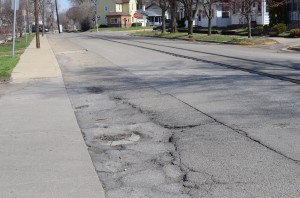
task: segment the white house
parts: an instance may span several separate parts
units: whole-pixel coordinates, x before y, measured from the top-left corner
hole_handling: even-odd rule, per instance
[[[213,11],[212,26],[223,27],[225,27],[229,25],[234,25],[243,24],[247,23],[245,18],[240,14],[239,13],[240,8],[234,8],[236,9],[231,8],[230,4],[228,3],[222,3],[220,0],[213,5]],[[252,22],[254,22],[259,25],[268,25],[269,23],[269,16],[268,7],[266,1],[267,0],[261,0],[261,2],[257,3],[254,4],[252,8],[253,12],[252,17]],[[194,23],[195,26],[208,27],[208,19],[205,13],[204,9],[202,5],[200,5],[196,13]],[[184,17],[184,9],[180,8],[178,14],[178,18],[180,19]]]
[[[143,9],[138,10],[139,16],[139,21],[142,22],[142,19],[144,15],[145,21],[145,22],[148,26],[152,26],[161,24],[162,20],[162,11],[160,7],[158,5],[152,4],[145,8],[145,6],[143,6]],[[170,19],[170,15],[168,11],[166,11],[165,15],[166,19]]]

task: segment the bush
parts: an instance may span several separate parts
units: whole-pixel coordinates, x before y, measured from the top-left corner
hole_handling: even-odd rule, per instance
[[[292,29],[290,32],[290,37],[295,38],[296,37],[300,37],[300,28],[296,29]]]
[[[143,26],[142,25],[142,23],[137,22],[139,23],[134,22],[134,24],[133,22],[131,26],[134,27],[136,27],[136,25],[139,27]]]
[[[107,28],[108,26],[109,25],[101,24],[100,23],[99,28]]]
[[[268,31],[269,36],[278,36],[279,33],[277,29],[272,28],[271,27]]]
[[[177,27],[180,28],[184,28],[185,26],[185,18],[180,19],[182,20],[177,21]]]
[[[88,17],[86,17],[81,23],[81,31],[86,31],[90,29],[91,27],[90,21]]]
[[[280,23],[276,25],[275,24],[272,28],[276,30],[278,30],[276,31],[280,34],[283,33],[286,29],[286,25],[284,23]]]
[[[223,35],[235,35],[236,33],[236,31],[234,30],[225,30],[227,29],[221,31],[222,36]]]
[[[264,34],[267,34],[269,30],[270,26],[269,28],[269,25],[265,25],[264,24],[263,29]]]
[[[264,34],[264,27],[262,26],[259,26],[255,27],[252,31],[252,35],[256,36],[260,36]]]

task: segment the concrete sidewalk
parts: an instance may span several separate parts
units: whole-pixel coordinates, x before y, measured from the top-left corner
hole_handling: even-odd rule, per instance
[[[12,82],[8,85],[9,91],[1,91],[6,94],[0,94],[0,155],[0,197],[44,198],[49,197],[53,198],[82,197],[92,198],[94,197],[101,198],[105,197],[103,189],[96,173],[78,125],[64,85],[60,69],[46,37],[41,37],[41,49],[35,49],[35,41],[26,49],[12,75]]]

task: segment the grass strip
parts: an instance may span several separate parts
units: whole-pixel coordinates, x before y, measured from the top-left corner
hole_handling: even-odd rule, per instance
[[[8,81],[14,68],[17,64],[20,59],[21,54],[22,54],[29,45],[33,38],[34,38],[35,34],[32,34],[27,37],[27,41],[26,43],[26,38],[25,36],[17,38],[15,41],[15,55],[16,56],[12,57],[12,41],[9,41],[4,44],[0,44],[0,81]]]
[[[19,56],[12,57],[10,56],[4,56],[0,57],[0,80],[3,81],[7,81],[9,79],[14,68],[18,62],[20,58]]]
[[[113,28],[98,28],[98,32],[99,31],[135,31],[136,29],[136,27],[122,28],[117,27]],[[145,28],[145,30],[149,30],[151,29],[152,31],[152,27],[137,27],[138,32],[139,31],[143,31]],[[88,30],[91,32],[96,32],[97,30],[96,28]]]
[[[231,35],[224,35],[214,34],[210,36],[206,34],[202,34],[194,33],[193,35],[189,35],[186,33],[166,33],[162,34],[161,32],[155,31],[151,31],[146,32],[141,32],[133,33],[133,35],[143,36],[152,37],[166,38],[173,39],[178,39],[191,40],[209,42],[225,43],[241,45],[252,45],[271,44],[276,42],[271,39],[270,39],[263,37],[253,37],[250,39],[245,36]]]

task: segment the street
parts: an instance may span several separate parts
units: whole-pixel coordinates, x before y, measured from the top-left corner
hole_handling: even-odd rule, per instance
[[[81,130],[97,173],[108,198],[161,197],[183,198],[188,197],[238,198],[245,197],[300,197],[300,87],[300,61],[299,54],[270,48],[255,46],[239,46],[176,40],[136,37],[121,32],[103,32],[98,33],[63,34],[47,36],[62,71],[64,82]]]

